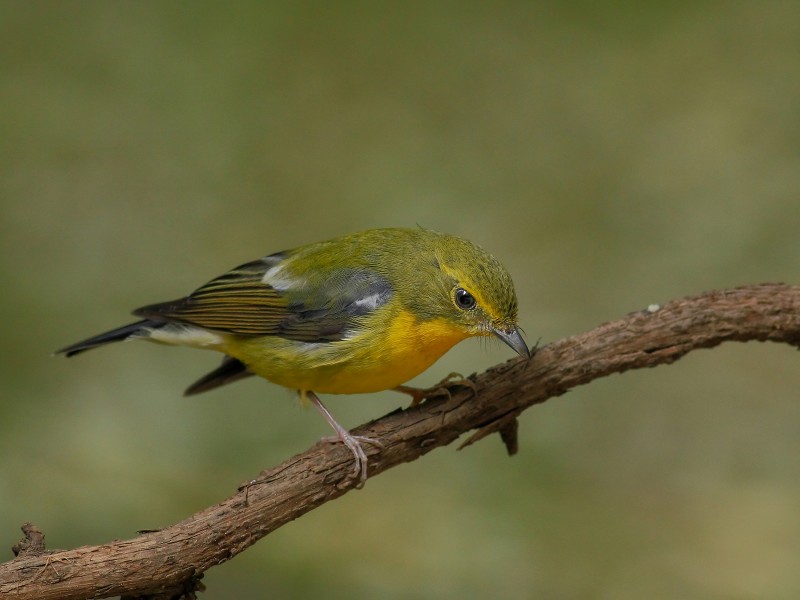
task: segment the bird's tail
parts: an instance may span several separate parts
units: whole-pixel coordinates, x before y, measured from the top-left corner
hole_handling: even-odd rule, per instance
[[[164,323],[146,319],[108,331],[104,333],[94,336],[56,351],[56,354],[64,354],[68,357],[78,354],[87,350],[107,344],[121,341],[137,337],[146,337],[149,332],[164,325]]]

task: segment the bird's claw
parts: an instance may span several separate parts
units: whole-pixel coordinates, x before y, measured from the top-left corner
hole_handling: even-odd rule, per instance
[[[345,432],[335,436],[327,436],[321,439],[325,443],[343,443],[353,454],[355,460],[355,464],[352,476],[360,479],[357,488],[363,487],[367,478],[368,458],[361,444],[369,444],[381,449],[385,446],[380,441],[364,436],[354,436],[345,431]]]
[[[452,372],[434,386],[424,389],[401,385],[393,390],[412,396],[411,407],[415,407],[424,400],[439,396],[446,396],[449,401],[452,397],[447,385],[449,384],[458,385],[472,389],[473,395],[477,395],[477,388],[474,382],[470,379],[457,372]]]

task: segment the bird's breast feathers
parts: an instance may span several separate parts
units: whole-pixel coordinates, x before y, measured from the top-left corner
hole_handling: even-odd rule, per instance
[[[368,393],[397,387],[423,372],[454,345],[469,336],[440,319],[420,321],[406,309],[385,312],[392,315],[390,319],[382,319],[380,315],[373,315],[371,321],[342,340],[319,343],[306,343],[275,337],[252,338],[230,337],[223,351],[243,362],[256,374],[285,387],[310,390],[322,393]]]

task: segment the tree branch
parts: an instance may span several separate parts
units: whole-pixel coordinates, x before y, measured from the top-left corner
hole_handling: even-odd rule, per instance
[[[515,359],[471,377],[475,389],[455,383],[446,385],[451,396],[429,400],[413,408],[399,410],[356,429],[355,433],[379,439],[385,445],[380,451],[368,445],[370,478],[402,463],[412,461],[434,449],[449,444],[466,431],[477,430],[467,444],[499,431],[510,450],[516,443],[515,419],[523,410],[600,377],[633,369],[672,363],[694,349],[713,347],[727,341],[774,341],[800,347],[800,287],[777,284],[762,284],[706,293],[642,310],[584,333],[544,346],[531,360]],[[15,547],[16,558],[0,565],[0,598],[60,600],[122,596],[126,598],[193,598],[194,587],[207,569],[228,560],[280,526],[353,489],[351,452],[340,445],[321,443],[258,475],[257,479],[217,505],[208,508],[164,530],[144,533],[132,539],[56,552],[44,551],[43,535],[28,525],[25,541]]]

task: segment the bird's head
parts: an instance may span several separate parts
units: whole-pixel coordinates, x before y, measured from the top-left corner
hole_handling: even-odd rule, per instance
[[[516,294],[511,276],[498,260],[478,246],[458,237],[440,234],[433,249],[437,283],[436,297],[431,299],[438,315],[460,329],[468,336],[496,336],[521,356],[530,357],[530,352],[521,334],[517,320],[518,306]]]

